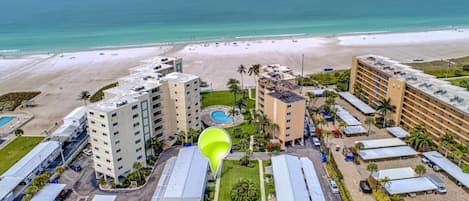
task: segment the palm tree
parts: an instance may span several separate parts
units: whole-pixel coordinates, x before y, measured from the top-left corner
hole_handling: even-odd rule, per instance
[[[330,136],[334,135],[333,134],[332,132],[327,130],[323,130],[321,134],[322,137],[324,138],[326,146],[329,147],[329,140]]]
[[[361,142],[357,142],[355,145],[355,147],[357,150],[361,150],[364,149],[365,145]]]
[[[239,85],[239,81],[233,78],[230,78],[227,83],[227,85],[230,91],[233,95],[234,96],[233,109],[234,110],[236,105],[237,97],[238,92],[239,94],[240,89]]]
[[[404,200],[400,195],[394,194],[396,195],[392,195],[390,198],[390,201],[404,201]]]
[[[257,187],[252,180],[248,180],[241,178],[240,179],[232,188],[231,193],[231,201],[257,201],[258,199],[258,189]]]
[[[393,112],[395,112],[396,106],[392,105],[391,102],[390,98],[386,99],[384,99],[382,100],[382,104],[377,107],[377,111],[383,116],[383,128],[386,127],[387,113],[388,111]]]
[[[241,149],[244,150],[246,149],[249,143],[249,141],[245,138],[243,138],[239,140],[239,144]]]
[[[195,140],[196,141],[199,135],[199,132],[196,130],[192,128],[190,128],[187,134],[190,138],[191,139],[191,143],[194,143],[194,138]]]
[[[260,64],[255,64],[251,66],[248,70],[248,74],[249,76],[253,76],[254,82],[255,84],[256,82],[256,78],[258,75],[260,71]]]
[[[247,106],[245,99],[241,98],[242,99],[237,100],[235,104],[238,108],[240,113],[243,111],[241,110]]]
[[[279,125],[275,123],[269,123],[271,124],[267,125],[267,129],[268,133],[270,133],[272,135],[272,139],[275,139],[275,137],[280,128],[279,129]]]
[[[419,165],[416,166],[415,169],[414,168],[416,174],[420,176],[422,176],[426,174],[426,169],[424,165],[419,164]]]
[[[370,173],[370,178],[373,173],[378,171],[378,165],[376,163],[372,162],[367,165],[367,169]]]
[[[308,93],[307,95],[309,99],[309,103],[311,104],[311,102],[314,106],[317,96],[315,93]]]
[[[82,100],[84,101],[84,105],[87,105],[87,101],[88,101],[91,95],[90,96],[90,92],[85,90],[86,91],[81,91],[81,93],[79,95],[78,100]]]
[[[98,185],[102,186],[106,184],[106,180],[102,177],[101,178],[97,180]]]
[[[57,175],[61,175],[65,170],[66,169],[62,166],[58,166],[55,168],[55,172]]]
[[[369,125],[368,126],[368,135],[370,134],[371,130],[371,125],[375,123],[375,121],[374,117],[368,116],[365,121],[365,124]]]
[[[348,125],[344,122],[340,122],[338,128],[341,133],[343,132],[343,129]]]
[[[256,127],[257,127],[259,132],[264,136],[265,136],[266,132],[267,126],[271,124],[270,119],[264,114],[256,114]]]
[[[25,133],[24,132],[21,128],[18,128],[14,130],[15,137],[16,136],[21,136]]]
[[[431,147],[431,146],[433,143],[433,142],[432,138],[428,135],[426,129],[420,125],[417,125],[411,132],[411,134],[409,138],[408,139],[408,143],[418,150],[419,151],[424,151]]]
[[[469,80],[461,80],[459,83],[459,85],[469,91]]]
[[[464,153],[460,150],[456,150],[451,153],[451,157],[452,157],[457,160],[458,160],[458,166],[461,166],[461,161],[463,154]]]
[[[188,142],[188,136],[186,132],[182,130],[180,132],[179,130],[178,137],[178,138],[181,142],[186,143]],[[184,142],[183,140],[184,138]]]
[[[317,121],[317,124],[319,124],[321,129],[322,130],[323,130],[323,126],[326,124],[326,119],[324,117],[320,117]]]
[[[238,127],[234,127],[236,128],[233,128],[232,132],[234,137],[237,138],[241,138],[241,136],[243,132],[242,128]]]
[[[141,163],[137,161],[138,162],[134,162],[133,164],[133,168],[136,172],[137,170],[138,178],[139,176],[139,181],[143,180],[142,179],[140,172],[140,171],[143,167],[142,163]]]
[[[380,180],[379,183],[384,187],[386,187],[390,182],[391,181],[389,177],[386,176]]]
[[[246,69],[244,65],[242,64],[237,68],[237,72],[240,74],[241,78],[241,89],[245,90],[244,89],[243,76],[243,74],[246,74]]]

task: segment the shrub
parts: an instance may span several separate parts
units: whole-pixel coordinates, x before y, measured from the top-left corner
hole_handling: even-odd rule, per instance
[[[459,70],[455,70],[454,73],[455,76],[462,76],[462,72]]]
[[[92,103],[97,102],[103,99],[104,95],[104,90],[106,90],[117,86],[118,83],[116,82],[109,84],[105,86],[100,89],[90,97],[90,102]]]
[[[462,67],[463,71],[469,71],[469,64],[464,64]]]
[[[41,93],[36,91],[34,92],[13,92],[1,95],[0,98],[0,111],[12,111],[16,109],[20,104],[21,106],[22,101],[26,100],[30,100]]]

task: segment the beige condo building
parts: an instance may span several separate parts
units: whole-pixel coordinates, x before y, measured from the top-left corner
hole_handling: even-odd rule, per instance
[[[353,93],[373,107],[380,105],[382,100],[390,98],[392,105],[396,106],[396,112],[389,112],[387,118],[391,119],[398,125],[408,130],[412,129],[417,125],[421,125],[426,128],[437,145],[441,136],[447,133],[451,134],[458,143],[469,144],[469,92],[446,81],[441,80],[405,65],[385,57],[372,55],[353,57],[350,84],[350,92]],[[464,159],[469,162],[468,158]]]
[[[157,62],[129,69],[132,74],[118,79],[118,86],[104,91],[105,96],[103,100],[88,106],[87,114],[90,138],[97,177],[113,178],[118,183],[124,177],[134,171],[132,167],[135,162],[140,162],[145,167],[155,154],[152,148],[153,140],[166,141],[174,140],[178,132],[187,131],[191,128],[201,130],[201,123],[199,118],[200,106],[200,82],[199,77],[174,71],[180,71],[172,64],[177,64],[181,60],[168,58],[157,58]]]
[[[256,84],[256,109],[259,113],[264,114],[274,123],[279,126],[279,131],[275,134],[282,146],[282,150],[287,145],[304,144],[304,118],[306,106],[306,100],[300,94],[300,88],[296,83],[296,77],[289,67],[278,65],[267,65],[260,68]]]

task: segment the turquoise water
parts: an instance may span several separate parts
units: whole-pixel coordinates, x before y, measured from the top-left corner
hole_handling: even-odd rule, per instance
[[[305,35],[331,35],[358,32],[393,31],[415,31],[433,29],[444,29],[453,26],[469,26],[469,0],[357,0],[353,1],[337,0],[193,0],[27,0],[4,0],[0,5],[0,54],[19,52],[54,51],[101,48],[113,46],[121,46],[173,42],[247,38],[257,36],[294,34]]]
[[[14,117],[0,117],[0,128],[2,127],[14,119]]]
[[[234,121],[233,117],[227,116],[225,112],[223,111],[213,111],[211,114],[211,118],[214,122],[219,124],[226,123],[233,123]]]

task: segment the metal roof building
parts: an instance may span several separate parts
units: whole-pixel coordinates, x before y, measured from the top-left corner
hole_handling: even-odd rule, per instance
[[[402,146],[407,145],[405,142],[397,138],[387,138],[383,139],[366,140],[356,141],[355,142],[355,143],[359,143],[360,142],[364,145],[364,149],[369,149],[378,148],[389,147]]]
[[[356,135],[363,134],[368,132],[363,126],[357,125],[355,126],[348,126],[343,129],[344,134],[348,136],[351,135]]]
[[[450,175],[460,183],[466,187],[469,188],[469,174],[467,173],[462,172],[462,169],[452,162],[436,151],[432,151],[428,152],[424,152],[423,155],[428,159],[437,165],[448,174]]]
[[[307,186],[308,190],[310,196],[313,201],[326,201],[324,194],[320,185],[319,179],[317,175],[313,164],[311,160],[305,157],[301,157],[300,160],[302,165],[303,171]]]
[[[415,150],[408,146],[401,146],[397,147],[393,147],[381,148],[374,149],[360,150],[358,154],[364,160],[373,160],[380,159],[393,158],[405,156],[411,156],[419,154],[415,151]]]
[[[308,190],[305,183],[305,179],[302,171],[302,167],[298,157],[294,156],[286,155],[280,155],[271,157],[272,163],[273,174],[275,182],[276,197],[278,201],[310,201],[309,197]]]
[[[343,121],[348,125],[346,126],[352,126],[361,125],[361,122],[360,122],[352,115],[346,110],[341,106],[337,105],[334,106],[337,108],[337,116]]]
[[[57,157],[60,152],[60,146],[59,142],[55,141],[47,141],[39,144],[20,160],[9,169],[1,176],[0,185],[0,200],[13,196],[13,192],[18,185],[23,181],[29,183],[36,174],[35,173],[45,167],[51,161]]]
[[[387,131],[393,135],[398,138],[405,138],[410,136],[410,134],[406,131],[400,127],[390,127],[386,128]]]
[[[200,201],[204,199],[204,195],[206,184],[208,167],[209,167],[208,161],[200,152],[198,146],[192,146],[194,147],[181,148],[172,168],[168,167],[166,174],[171,170],[170,176],[163,179],[162,184],[159,183],[151,200],[172,201]],[[164,189],[164,193],[161,197],[162,189]],[[167,181],[167,186],[163,184]]]
[[[92,201],[115,201],[117,197],[116,195],[95,195]]]
[[[32,201],[55,201],[58,196],[63,189],[65,188],[66,184],[56,184],[48,183],[36,194],[34,196],[31,200]]]
[[[86,107],[82,106],[76,108],[66,116],[64,118],[64,124],[73,124],[80,125],[85,123],[86,121]]]
[[[364,114],[372,114],[376,112],[375,110],[365,103],[350,93],[348,92],[339,92],[338,94],[345,100],[351,104],[356,108],[362,112]]]
[[[426,177],[416,177],[418,178],[414,178],[395,180],[391,181],[387,184],[385,186],[386,191],[391,195],[398,194],[412,193],[419,192],[436,190],[437,186],[431,181]]]
[[[380,170],[377,172],[372,173],[372,177],[376,180],[380,180],[386,177],[387,177],[391,180],[405,179],[409,178],[413,178],[418,176],[415,172],[411,167],[404,167],[402,168],[397,168]]]

